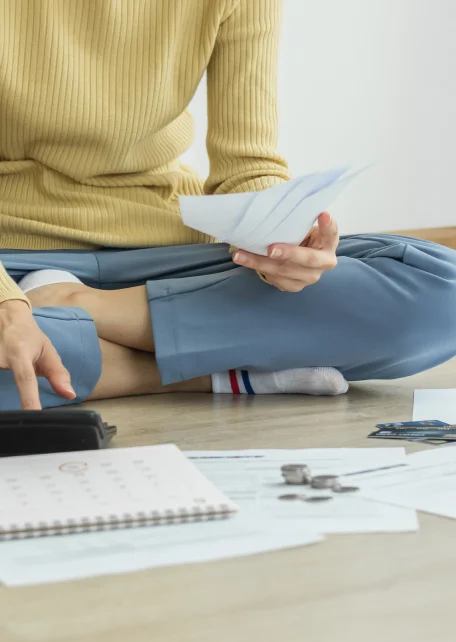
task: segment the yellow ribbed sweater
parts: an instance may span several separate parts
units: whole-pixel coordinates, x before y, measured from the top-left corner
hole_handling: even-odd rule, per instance
[[[277,154],[276,76],[282,0],[64,0],[0,0],[0,249],[44,250],[66,248],[137,247],[207,242],[209,238],[184,226],[179,213],[178,194],[211,194],[260,190],[289,178],[286,162]],[[193,140],[193,120],[186,110],[206,69],[208,85],[208,128],[207,145],[211,173],[205,183],[178,159]],[[23,298],[20,291],[0,265],[0,300]]]

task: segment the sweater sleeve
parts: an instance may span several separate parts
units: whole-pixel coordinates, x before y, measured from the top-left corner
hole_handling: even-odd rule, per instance
[[[28,300],[26,296],[18,286],[8,274],[2,264],[0,262],[0,304],[8,300],[22,300],[28,303]]]
[[[217,194],[262,190],[290,179],[287,163],[276,151],[278,134],[277,91],[278,53],[281,28],[282,0],[240,0],[233,11],[221,25],[208,68],[208,126],[207,147],[210,163],[210,174],[205,185],[205,194]]]

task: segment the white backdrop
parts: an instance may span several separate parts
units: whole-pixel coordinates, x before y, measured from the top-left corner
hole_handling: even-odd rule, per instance
[[[349,188],[332,209],[344,233],[452,225],[456,224],[453,199],[456,163],[456,0],[288,0],[284,0],[285,5],[280,78],[280,151],[288,160],[294,175],[349,162],[356,165],[374,162],[375,166]],[[206,119],[205,88],[202,84],[190,108],[196,120],[197,140],[184,158],[206,177],[208,169],[205,147]]]

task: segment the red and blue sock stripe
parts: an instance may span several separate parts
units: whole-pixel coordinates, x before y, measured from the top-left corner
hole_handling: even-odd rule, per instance
[[[233,394],[240,394],[244,393],[252,395],[255,393],[251,384],[249,375],[247,370],[242,370],[241,371],[235,370],[230,370],[229,375],[230,383]]]

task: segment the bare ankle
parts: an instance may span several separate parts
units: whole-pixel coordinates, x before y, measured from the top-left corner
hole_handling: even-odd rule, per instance
[[[203,377],[197,378],[187,381],[180,382],[166,387],[164,389],[165,392],[191,392],[212,393],[212,380],[210,376],[205,376]]]
[[[70,284],[73,286],[68,289],[65,295],[66,307],[78,307],[84,309],[88,308],[90,299],[92,296],[92,291],[96,293],[96,290],[94,290],[88,286],[81,284]]]

